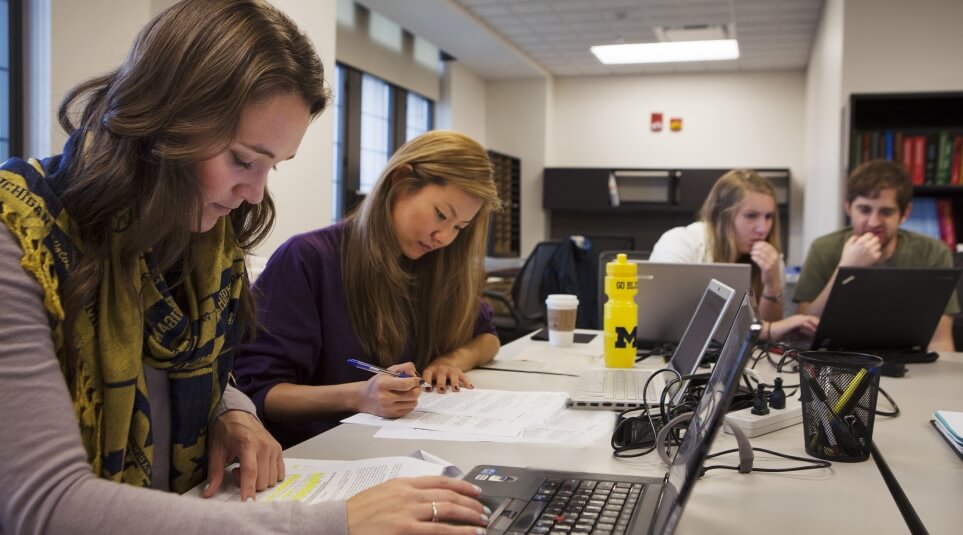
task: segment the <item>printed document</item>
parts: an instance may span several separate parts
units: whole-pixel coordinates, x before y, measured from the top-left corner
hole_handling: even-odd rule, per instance
[[[256,493],[256,502],[284,501],[298,501],[309,503],[348,498],[373,486],[398,477],[414,477],[434,475],[443,475],[459,478],[462,474],[460,469],[430,454],[419,450],[410,457],[403,456],[375,458],[352,461],[298,459],[285,459],[286,478],[274,487]],[[222,501],[240,501],[240,490],[231,472],[237,465],[227,466],[221,489],[211,499]],[[199,497],[205,484],[201,484],[187,493]]]
[[[565,408],[567,394],[563,392],[535,392],[480,389],[463,390],[446,394],[426,393],[420,396],[416,409],[404,417],[391,419],[364,413],[355,414],[342,422],[382,427],[375,437],[464,441],[479,441],[545,444],[586,444],[594,441],[599,436],[611,432],[614,420],[611,413],[603,411],[573,411]]]

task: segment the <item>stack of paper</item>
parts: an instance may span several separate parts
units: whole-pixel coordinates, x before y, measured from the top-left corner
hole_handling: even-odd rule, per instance
[[[963,412],[943,411],[938,410],[934,414],[934,419],[933,424],[941,433],[950,445],[956,450],[957,454],[963,457]]]
[[[393,438],[430,439],[452,441],[479,441],[571,445],[583,446],[612,431],[614,420],[612,413],[604,411],[573,411],[565,408],[567,394],[559,392],[525,392],[479,389],[463,390],[446,394],[426,393],[420,396],[416,409],[402,418],[390,419],[367,414],[358,414],[347,418],[342,422],[382,427],[375,437]]]

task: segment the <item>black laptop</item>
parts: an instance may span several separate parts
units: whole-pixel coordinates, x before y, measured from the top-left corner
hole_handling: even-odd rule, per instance
[[[926,350],[950,298],[954,298],[961,271],[957,268],[844,267],[840,267],[810,347],[814,349],[857,351],[875,354],[887,360],[902,362],[926,362],[934,360],[939,356]]]
[[[502,466],[482,465],[474,467],[464,479],[483,488],[481,500],[493,510],[487,533],[555,533],[669,534],[673,533],[713,441],[737,387],[739,378],[761,329],[746,298],[744,298],[705,390],[668,473],[663,478],[548,470]]]

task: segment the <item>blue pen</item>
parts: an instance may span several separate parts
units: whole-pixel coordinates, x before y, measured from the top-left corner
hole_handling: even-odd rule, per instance
[[[406,373],[397,372],[354,359],[348,359],[347,363],[352,366],[362,370],[377,374],[384,374],[400,378],[408,378],[413,376]],[[419,378],[421,387],[428,390],[432,389],[432,385],[423,379]]]

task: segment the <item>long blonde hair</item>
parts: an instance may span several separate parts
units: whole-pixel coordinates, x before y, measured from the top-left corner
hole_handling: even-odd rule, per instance
[[[771,183],[756,171],[748,169],[735,169],[724,174],[716,181],[705,200],[700,212],[701,220],[705,223],[707,231],[708,247],[713,262],[732,263],[749,263],[751,267],[751,287],[756,296],[760,295],[762,290],[761,274],[758,267],[745,255],[741,255],[737,249],[734,227],[735,217],[739,207],[750,191],[764,194],[776,199],[776,193]],[[765,240],[781,253],[779,215],[778,203],[776,203],[773,218],[773,225]]]
[[[421,369],[433,358],[462,346],[471,339],[477,318],[484,279],[484,255],[491,211],[501,209],[492,173],[492,165],[484,148],[467,136],[451,131],[431,131],[406,143],[392,156],[372,190],[355,212],[348,216],[348,231],[343,248],[342,266],[349,317],[355,332],[365,350],[386,365],[398,362],[406,349],[412,350],[416,366]],[[430,184],[456,187],[482,201],[482,206],[470,224],[460,232],[451,244],[413,261],[403,258],[392,221],[392,204],[399,195],[415,192]],[[413,340],[413,347],[406,348],[409,338]]]

